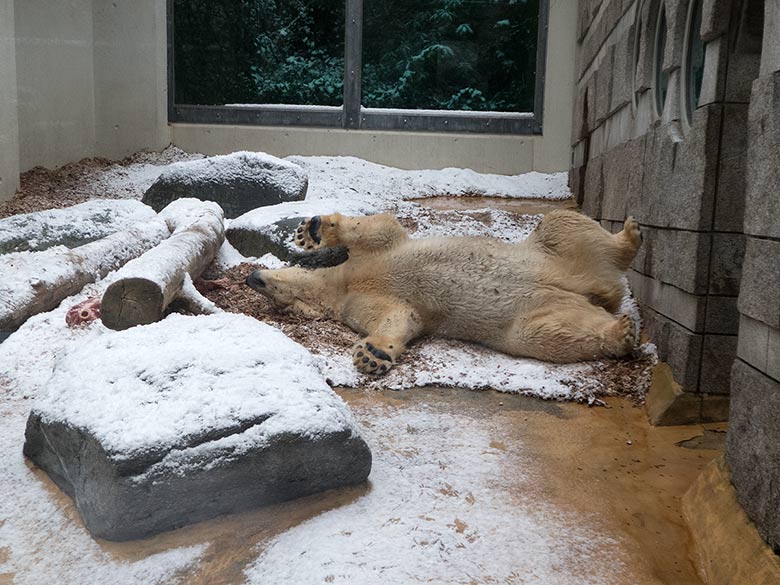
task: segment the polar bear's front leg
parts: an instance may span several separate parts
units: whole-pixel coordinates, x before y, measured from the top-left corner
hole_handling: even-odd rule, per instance
[[[346,325],[368,335],[353,347],[353,363],[358,370],[365,374],[381,375],[387,373],[404,351],[411,340],[419,336],[423,330],[423,323],[418,313],[411,307],[405,303],[376,294],[353,293],[347,300],[343,309],[342,318]]]
[[[408,234],[392,214],[381,214],[369,216],[352,217],[339,214],[315,216],[301,222],[296,231],[295,238],[295,243],[306,250],[311,251],[324,247],[346,246],[351,252],[368,251],[377,251],[387,249],[408,238]]]

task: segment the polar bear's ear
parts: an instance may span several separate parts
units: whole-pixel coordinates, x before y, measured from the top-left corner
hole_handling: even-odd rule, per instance
[[[346,262],[349,258],[348,248],[342,245],[334,247],[318,249],[312,252],[291,252],[289,257],[291,265],[298,266],[311,269],[333,267]]]

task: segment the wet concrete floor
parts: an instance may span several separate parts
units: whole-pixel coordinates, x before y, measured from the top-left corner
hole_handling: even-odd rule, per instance
[[[426,388],[400,392],[353,390],[338,391],[353,411],[374,453],[374,466],[368,485],[335,491],[252,512],[200,523],[143,541],[124,543],[99,542],[102,549],[117,561],[137,561],[149,555],[182,546],[205,545],[205,553],[174,581],[191,584],[242,583],[401,583],[422,581],[436,583],[521,583],[700,584],[690,557],[689,536],[680,513],[680,497],[705,465],[722,451],[724,425],[655,428],[648,425],[643,409],[624,399],[610,399],[607,408],[555,402],[493,392]],[[36,471],[68,516],[79,522],[71,501],[56,490],[41,471]]]

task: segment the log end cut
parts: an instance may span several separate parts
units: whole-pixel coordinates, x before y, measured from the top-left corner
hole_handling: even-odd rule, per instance
[[[103,296],[101,304],[101,318],[104,325],[112,330],[124,330],[137,325],[147,325],[161,320],[165,309],[164,294],[159,284],[144,278],[125,278],[110,285]]]

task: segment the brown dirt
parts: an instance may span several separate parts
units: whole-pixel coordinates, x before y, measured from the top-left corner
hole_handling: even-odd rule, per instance
[[[323,345],[347,351],[357,342],[358,336],[343,324],[325,319],[315,319],[281,312],[275,309],[267,299],[250,288],[244,282],[247,276],[255,270],[268,268],[259,264],[242,263],[223,272],[219,276],[229,282],[228,288],[218,288],[204,292],[204,296],[226,311],[236,313],[242,313],[279,328],[288,336],[316,354],[320,352]]]
[[[140,151],[120,161],[114,161],[102,158],[86,158],[77,162],[69,163],[55,169],[49,169],[39,166],[20,174],[20,187],[13,198],[0,204],[0,219],[18,214],[66,207],[94,199],[135,198],[135,193],[116,185],[113,191],[106,190],[99,180],[109,169],[120,169],[131,165],[146,164],[161,165],[193,157],[174,147],[170,146],[161,152]]]

